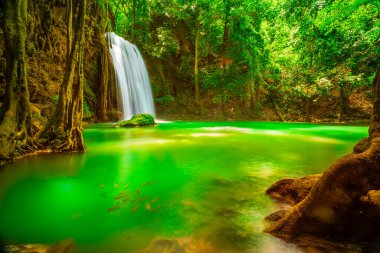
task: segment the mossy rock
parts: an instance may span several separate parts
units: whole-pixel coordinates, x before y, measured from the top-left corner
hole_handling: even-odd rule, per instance
[[[149,114],[135,114],[131,119],[118,122],[117,124],[116,122],[116,127],[131,127],[150,126],[155,125],[155,121],[153,116]]]

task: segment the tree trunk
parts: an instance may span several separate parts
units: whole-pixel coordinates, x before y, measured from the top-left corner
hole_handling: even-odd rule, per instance
[[[99,100],[98,104],[97,121],[100,122],[105,122],[107,119],[107,111],[109,106],[108,102],[109,80],[110,73],[109,72],[110,58],[108,41],[106,37],[102,40],[101,49],[100,59],[99,80],[100,86],[98,92],[98,96]],[[102,35],[107,32],[107,27],[108,7],[108,3],[106,3],[106,15],[105,19],[101,14],[101,20],[102,28],[100,36],[104,36]]]
[[[109,67],[108,69],[109,61],[109,50],[108,45],[105,40],[102,46],[100,60],[100,85],[98,95],[99,99],[98,110],[98,114],[97,116],[98,122],[105,122],[107,119],[107,115],[106,117],[108,106],[107,102],[108,96],[109,72]]]
[[[67,30],[67,34],[66,39],[67,37],[66,45],[67,49],[66,54],[66,59],[69,59],[69,55],[71,51],[72,37],[72,30],[73,26],[72,22],[73,16],[73,5],[72,0],[67,0],[67,27],[66,32]]]
[[[245,89],[246,97],[245,101],[246,109],[252,111],[252,109],[255,116],[257,114],[256,107],[256,98],[255,83],[253,79],[246,84]]]
[[[372,121],[371,124],[369,131],[370,137],[373,139],[379,137],[380,137],[380,66],[378,67],[374,82],[374,93],[375,97],[373,107]]]
[[[200,102],[200,97],[199,78],[199,46],[200,28],[199,13],[197,13],[196,16],[196,29],[195,48],[195,56],[194,71],[195,89],[195,101],[198,105]]]
[[[269,96],[271,100],[273,108],[273,110],[277,117],[279,121],[283,122],[284,120],[283,116],[281,114],[276,102],[275,95],[273,91],[272,90],[269,94]]]
[[[339,113],[338,118],[339,122],[345,121],[344,120],[345,114],[347,102],[347,98],[344,84],[343,84],[339,86]]]
[[[249,83],[248,82],[245,86],[245,97],[244,95],[245,101],[245,105],[246,109],[250,111],[252,109],[251,106],[251,91],[250,93],[251,88],[251,84]]]
[[[0,162],[33,150],[29,145],[31,133],[31,120],[29,96],[26,67],[25,56],[26,24],[27,18],[27,0],[6,0],[4,3],[3,18],[3,25],[5,44],[5,48],[4,52],[6,61],[6,91],[0,111]]]
[[[289,239],[293,239],[298,236],[306,234],[311,234],[336,240],[365,241],[370,242],[379,237],[380,215],[380,203],[370,198],[371,194],[380,194],[380,65],[374,80],[374,89],[375,95],[373,115],[371,125],[369,129],[369,137],[362,140],[355,146],[354,152],[341,158],[328,168],[319,180],[315,184],[310,192],[304,200],[295,206],[283,216],[271,225],[267,231],[282,238]]]
[[[305,105],[306,103],[305,107],[306,115],[306,121],[309,122],[311,121],[311,110],[312,98],[310,97],[306,97],[305,100],[306,100]]]
[[[224,61],[222,60],[227,58],[226,55],[227,45],[229,38],[229,32],[228,27],[229,23],[230,9],[231,9],[230,0],[224,0],[225,10],[224,24],[223,35],[223,40],[222,44],[221,51],[222,66],[223,70],[226,66],[226,61]]]
[[[83,52],[84,34],[87,0],[81,0],[79,3],[79,8],[76,20],[76,24],[74,34],[74,38],[72,41],[72,45],[67,48],[71,49],[68,56],[64,78],[61,86],[58,103],[58,106],[53,116],[43,131],[41,137],[46,139],[53,150],[58,151],[70,152],[71,151],[85,151],[82,133],[83,101]],[[77,74],[77,78],[75,78],[75,70],[78,69]],[[71,34],[67,34],[67,36],[71,36]],[[67,41],[71,40],[69,37]]]

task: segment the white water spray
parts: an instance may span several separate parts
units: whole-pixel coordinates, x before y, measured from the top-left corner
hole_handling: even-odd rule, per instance
[[[143,59],[137,47],[133,44],[125,40],[121,37],[112,32],[106,34],[109,42],[110,52],[115,70],[117,87],[120,94],[118,95],[121,99],[120,103],[123,111],[123,119],[130,119],[134,114],[147,113],[153,115],[155,118],[155,112],[151,87],[147,70]]]

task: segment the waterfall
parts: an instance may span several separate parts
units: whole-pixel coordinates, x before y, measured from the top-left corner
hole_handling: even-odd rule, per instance
[[[155,112],[151,87],[147,70],[143,59],[137,47],[133,44],[125,40],[121,37],[112,32],[106,34],[108,40],[110,49],[109,49],[112,59],[115,71],[117,87],[119,92],[118,97],[123,113],[123,119],[130,119],[134,114],[147,113],[155,116]]]

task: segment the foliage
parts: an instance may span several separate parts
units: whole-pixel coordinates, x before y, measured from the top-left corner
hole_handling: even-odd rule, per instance
[[[164,95],[166,96],[159,97],[155,99],[156,102],[160,104],[167,105],[172,103],[176,100],[175,99],[172,95]]]
[[[93,113],[90,108],[87,101],[86,100],[85,98],[83,101],[83,116],[84,118],[88,118],[93,116]]]
[[[115,31],[140,47],[148,62],[162,67],[155,67],[152,74],[158,76],[157,101],[162,103],[166,95],[176,97],[180,91],[187,94],[195,91],[191,84],[195,82],[195,68],[199,68],[200,87],[204,94],[211,89],[214,97],[210,99],[218,103],[226,103],[234,98],[241,98],[253,105],[251,111],[262,101],[274,99],[285,108],[287,104],[307,99],[316,100],[320,97],[331,95],[334,91],[344,89],[341,94],[370,86],[380,54],[380,0],[374,0],[260,0],[218,0],[214,1],[200,0],[108,0],[115,17]],[[196,38],[198,30],[200,35],[198,48],[199,52],[199,65],[194,67]],[[173,84],[168,91],[168,83]],[[264,88],[264,92],[257,93]]]

